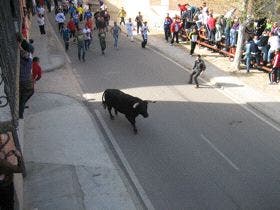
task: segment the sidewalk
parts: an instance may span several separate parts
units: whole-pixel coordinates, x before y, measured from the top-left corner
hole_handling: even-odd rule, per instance
[[[46,29],[47,35],[40,35],[36,24],[36,20],[33,17],[31,29],[31,36],[34,40],[35,56],[41,57],[43,71],[49,71],[44,73],[40,81],[35,84],[35,94],[28,103],[30,108],[26,110],[24,122],[24,153],[27,175],[24,181],[24,209],[28,210],[37,209],[79,210],[86,209],[140,209],[128,185],[120,174],[121,173],[112,155],[103,143],[104,139],[95,121],[82,103],[82,91],[66,58],[63,47],[58,41],[52,28],[48,21]],[[55,55],[59,55],[59,59],[54,60]]]

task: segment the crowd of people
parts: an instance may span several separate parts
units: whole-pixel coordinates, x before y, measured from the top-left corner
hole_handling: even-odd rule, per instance
[[[65,46],[66,52],[69,48],[69,43],[72,41],[77,43],[78,53],[78,59],[84,61],[85,59],[86,51],[90,49],[91,44],[93,37],[93,31],[97,30],[102,54],[105,54],[106,44],[106,32],[110,32],[108,28],[110,19],[110,15],[103,1],[99,1],[100,7],[96,12],[92,12],[92,6],[90,5],[85,6],[81,1],[76,2],[72,1],[62,1],[55,9],[55,20],[58,25],[58,29],[63,39]],[[115,45],[117,49],[118,34],[121,28],[116,28],[112,31],[115,41]]]
[[[233,51],[237,44],[237,40],[240,24],[239,18],[234,15],[236,10],[235,8],[229,11],[224,15],[214,15],[213,10],[209,9],[206,2],[202,2],[204,3],[199,7],[188,4],[177,4],[181,14],[171,18],[168,13],[164,20],[164,28],[165,38],[168,43],[170,39],[170,45],[173,45],[174,41],[179,44],[179,34],[184,35],[190,41],[191,45],[190,55],[193,55],[198,39],[218,49],[222,49],[224,51]],[[280,25],[276,22],[272,22],[270,19],[264,18],[252,21],[246,28],[246,42],[243,44],[244,48],[243,59],[246,65],[246,69],[248,74],[252,65],[272,67],[272,76],[269,78],[276,78],[271,80],[272,83],[279,82],[279,65],[277,62],[277,53],[280,47]]]

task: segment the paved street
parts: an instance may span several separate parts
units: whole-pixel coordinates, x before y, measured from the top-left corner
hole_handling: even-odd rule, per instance
[[[99,123],[104,136],[108,143],[113,137],[155,209],[277,209],[280,204],[279,167],[280,156],[279,131],[223,94],[219,90],[207,84],[196,90],[193,85],[187,85],[189,72],[150,49],[142,49],[139,42],[130,42],[126,36],[120,36],[120,50],[113,49],[113,40],[109,33],[105,56],[101,55],[99,43],[96,39],[96,34],[90,50],[86,55],[86,62],[80,62],[77,57],[77,47],[72,43],[68,54],[85,97],[88,101],[86,104],[91,112],[98,122],[104,120],[105,124]],[[136,121],[139,134],[134,136],[132,128],[124,116],[120,115],[111,121],[107,112],[100,104],[102,92],[108,88],[116,88],[143,99],[156,100],[157,103],[149,105],[149,118],[138,117]],[[53,19],[49,17],[56,30]],[[108,127],[112,134],[108,135]]]

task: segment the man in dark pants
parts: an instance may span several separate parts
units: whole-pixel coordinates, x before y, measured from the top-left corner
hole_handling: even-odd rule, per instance
[[[198,33],[196,29],[197,28],[193,28],[191,33],[189,34],[189,38],[191,42],[191,46],[190,55],[192,56],[194,52],[196,45],[198,37]]]
[[[192,84],[193,77],[194,77],[195,85],[196,83],[196,88],[200,87],[199,86],[197,79],[199,75],[200,75],[205,71],[206,67],[204,62],[201,58],[201,55],[197,55],[193,69],[193,71],[190,76],[190,78],[188,83],[191,84]]]
[[[139,34],[139,29],[142,27],[143,17],[141,14],[141,12],[138,12],[138,15],[135,19],[135,20],[137,24],[137,34]]]
[[[168,43],[168,39],[171,35],[170,27],[173,21],[172,20],[169,16],[169,13],[167,13],[167,17],[166,15],[164,22],[164,27],[165,39]]]
[[[175,20],[171,25],[170,28],[172,35],[172,37],[170,45],[172,46],[174,42],[174,39],[176,39],[176,42],[178,45],[179,41],[179,37],[178,37],[180,29],[181,29],[181,25],[180,20],[177,16]]]
[[[32,77],[32,62],[31,55],[34,50],[27,41],[23,39],[19,36],[18,38],[20,50],[20,67],[19,88],[19,118],[23,120],[23,116],[26,102],[27,102],[34,93],[34,87]]]

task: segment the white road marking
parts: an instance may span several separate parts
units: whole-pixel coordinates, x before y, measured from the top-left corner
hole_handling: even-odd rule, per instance
[[[239,105],[246,110],[255,116],[259,119],[273,128],[279,132],[280,132],[280,130],[279,126],[276,125],[257,113],[253,110],[248,107],[248,105],[246,105],[246,102],[242,101],[232,94],[229,90],[222,88],[220,89],[215,89],[230,99],[234,102]],[[187,68],[173,60],[162,53],[157,51],[150,47],[149,48],[149,49],[173,63],[184,70],[188,72],[191,72],[191,70]],[[205,79],[201,78],[199,79],[206,83],[207,83],[214,87],[211,83],[207,82]]]
[[[263,122],[267,124],[279,132],[280,132],[280,128],[276,125],[269,121],[264,117],[258,114],[253,110],[248,107],[249,106],[245,104],[240,100],[234,96],[229,92],[231,91],[225,90],[217,90],[219,91],[229,98],[237,104],[239,105],[252,114],[256,117],[263,121]]]
[[[214,150],[228,162],[234,169],[238,171],[241,170],[235,165],[237,164],[235,164],[225,155],[212,143],[211,142],[210,140],[206,138],[202,133],[201,135],[202,139],[210,145]]]
[[[139,195],[144,203],[144,204],[149,210],[153,210],[155,209],[152,204],[146,193],[138,180],[134,172],[129,164],[120,148],[111,131],[104,120],[100,112],[96,109],[95,108],[95,113],[98,119],[106,133],[114,149],[121,161],[127,172],[128,173],[131,180],[137,190]]]

